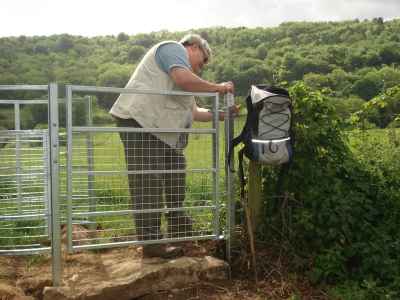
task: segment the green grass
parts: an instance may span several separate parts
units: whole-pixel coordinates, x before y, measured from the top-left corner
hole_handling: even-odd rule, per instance
[[[129,196],[127,176],[100,176],[95,176],[95,195],[97,207],[96,211],[109,210],[128,209],[131,201]],[[94,171],[126,171],[123,146],[118,133],[97,133],[92,135],[92,140],[94,147]],[[210,134],[191,134],[189,144],[185,151],[185,155],[187,163],[187,169],[212,168],[212,140]],[[212,173],[202,174],[188,172],[186,179],[186,193],[185,206],[210,205],[209,201],[212,197]],[[87,163],[86,134],[75,134],[73,144],[73,162],[74,170],[87,171]],[[134,228],[131,216],[108,216],[89,218],[103,229],[122,228]],[[220,201],[225,203],[224,155],[225,151],[223,122],[220,122],[219,156],[220,172],[218,178],[221,195]],[[206,230],[208,225],[212,222],[212,211],[208,210],[198,214],[191,214],[195,221],[195,230]],[[88,187],[87,176],[83,175],[79,179],[79,183],[73,183],[73,194],[81,193]],[[117,233],[110,231],[104,232],[101,237],[113,239],[117,235],[122,236],[132,234],[132,229],[123,229]],[[211,123],[196,123],[193,128],[211,128]],[[61,155],[61,166],[66,164],[65,155]],[[62,181],[65,182],[65,169],[63,168],[61,173]],[[65,147],[61,147],[61,152],[65,154]],[[162,225],[165,227],[165,220]]]
[[[94,153],[94,171],[108,171],[125,170],[125,164],[123,146],[117,133],[97,133],[93,135]],[[212,167],[212,143],[211,136],[207,134],[207,138],[202,134],[191,134],[189,145],[184,151],[187,163],[187,169],[193,169],[201,167],[206,168]],[[73,164],[77,169],[81,168],[83,170],[87,169],[87,158],[86,141],[83,135],[80,135],[79,138],[74,140],[73,147]],[[224,176],[225,153],[224,136],[224,131],[223,122],[220,122],[219,155],[220,174],[219,175],[221,180]],[[187,184],[197,185],[196,179],[188,176],[187,180]],[[194,128],[209,128],[209,124],[196,123]],[[66,165],[65,157],[61,155],[61,165]],[[199,155],[201,149],[207,154],[205,155]],[[65,153],[66,149],[62,146],[61,152]],[[121,183],[127,186],[127,180]]]
[[[392,157],[399,154],[398,148],[400,137],[400,129],[392,130],[372,129],[374,130],[348,132],[349,142],[352,150],[359,157],[370,155],[371,151],[376,151],[382,155],[382,159]],[[94,193],[98,211],[107,210],[129,209],[130,203],[127,176],[95,176]],[[97,133],[92,135],[94,148],[94,171],[122,171],[126,169],[124,157],[123,146],[117,133]],[[210,135],[191,134],[188,147],[184,150],[188,169],[201,168],[210,168],[212,164],[212,140]],[[186,181],[186,194],[185,205],[190,206],[206,205],[208,200],[212,199],[212,192],[211,188],[213,180],[211,172],[204,175],[189,172]],[[87,159],[86,138],[84,134],[74,136],[73,149],[73,163],[75,171],[80,170],[86,172],[88,163]],[[218,178],[221,195],[219,202],[223,204],[226,200],[224,193],[225,189],[225,173],[224,169],[225,157],[224,123],[220,121],[219,156],[220,172]],[[131,217],[96,217],[95,221],[105,229],[117,226],[124,228],[130,228],[134,226]],[[60,199],[63,203],[63,214],[65,218],[66,164],[66,148],[63,142],[60,147],[61,154],[60,159],[60,183],[61,195]],[[88,186],[88,177],[83,173],[73,185],[73,194],[86,193]],[[198,216],[194,215],[197,224],[206,224],[211,222],[213,213],[209,212]],[[235,135],[239,134],[244,122],[244,118],[235,122]],[[195,123],[193,128],[211,128],[211,123]],[[34,235],[33,232],[21,230],[13,231],[14,235]],[[6,226],[33,227],[14,223]],[[130,234],[131,230],[123,230],[119,234]],[[110,233],[108,237],[113,238],[114,233]],[[109,223],[110,220],[118,224]],[[83,199],[89,195],[83,195]],[[34,148],[34,143],[30,146]]]
[[[1,171],[0,184],[0,214],[3,216],[13,216],[17,215],[21,212],[24,214],[42,213],[45,207],[44,202],[40,203],[35,202],[39,196],[41,199],[44,192],[44,184],[42,176],[34,182],[33,178],[22,177],[22,181],[27,178],[28,182],[23,183],[20,191],[22,196],[20,203],[18,195],[16,171],[16,167],[11,158],[15,153],[13,148],[15,144],[9,144],[0,150],[0,157],[4,155],[5,159],[0,162]],[[45,220],[36,220],[20,219],[15,221],[5,220],[0,220],[0,245],[2,249],[13,248],[16,246],[26,245],[40,244],[48,239],[43,235],[46,235]],[[23,159],[21,163],[22,170],[27,171],[31,168],[33,173],[44,172],[36,168],[32,169],[33,166],[37,167],[38,163],[38,159],[31,159],[30,152],[21,151]],[[39,149],[36,153],[40,153],[41,148],[37,148],[37,143],[22,142],[21,149]],[[23,153],[28,153],[27,157]]]
[[[385,165],[389,167],[389,169],[400,169],[400,129],[373,129],[364,131],[355,130],[348,133],[350,147],[355,156],[360,160],[368,164],[372,168],[376,168],[379,172],[379,165]]]

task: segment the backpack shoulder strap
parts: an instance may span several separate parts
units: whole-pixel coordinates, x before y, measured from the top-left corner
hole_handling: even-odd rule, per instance
[[[228,157],[227,159],[228,165],[232,172],[234,171],[231,167],[231,161],[234,149],[237,145],[244,141],[246,134],[250,124],[251,113],[253,110],[250,93],[246,99],[247,114],[245,124],[240,134],[236,137],[231,140],[229,144]]]
[[[242,199],[244,198],[246,181],[244,174],[243,165],[244,148],[243,147],[238,153],[238,162],[239,160],[238,174],[240,181],[240,191]]]

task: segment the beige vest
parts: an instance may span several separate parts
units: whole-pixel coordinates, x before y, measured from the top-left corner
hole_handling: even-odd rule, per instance
[[[126,94],[121,94],[111,108],[110,113],[115,116],[120,118],[127,119],[131,118],[136,120],[143,128],[186,128],[191,127],[192,121],[192,111],[195,100],[193,96],[176,96],[154,95]],[[155,56],[158,47],[167,42],[163,42],[152,47],[147,53],[139,64],[125,87],[140,90],[167,91],[178,91],[180,90],[174,83],[170,76],[160,69],[156,61]],[[176,133],[154,133],[155,136],[172,147],[181,147],[180,142],[178,142],[180,134]]]

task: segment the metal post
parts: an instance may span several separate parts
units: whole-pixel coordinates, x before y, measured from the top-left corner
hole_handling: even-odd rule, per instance
[[[232,171],[230,171],[234,169],[234,153],[229,153],[230,147],[230,143],[233,138],[234,134],[234,121],[233,117],[230,113],[230,107],[234,105],[234,99],[233,94],[227,94],[225,97],[225,118],[224,122],[225,128],[225,158],[226,200],[226,225],[226,256],[230,266],[231,264],[231,250],[232,242],[234,238],[235,218],[235,209],[234,190],[232,176]],[[228,164],[228,158],[231,154],[230,167]]]
[[[50,210],[51,206],[50,201],[51,197],[50,196],[51,187],[50,176],[50,165],[49,156],[50,158],[49,151],[48,132],[47,130],[47,134],[43,132],[42,138],[43,156],[44,166],[43,164],[44,170],[43,174],[44,189],[44,193],[43,198],[45,209],[45,220],[46,224],[45,233],[49,235],[51,235],[52,230],[51,229],[51,222],[49,222],[49,217],[51,214]]]
[[[22,186],[21,177],[22,173],[21,164],[21,155],[20,134],[21,127],[20,120],[20,104],[15,102],[14,107],[14,124],[15,122],[14,128],[16,132],[16,142],[15,146],[16,164],[16,181],[17,187],[18,209],[18,214],[21,215],[22,213]]]
[[[48,111],[49,117],[49,133],[50,155],[51,171],[50,169],[51,185],[51,218],[52,228],[51,232],[52,258],[52,275],[53,285],[57,286],[61,285],[62,274],[61,253],[61,240],[60,236],[61,232],[60,227],[59,195],[59,144],[58,137],[59,133],[58,110],[58,88],[56,83],[50,83],[49,88],[49,105]]]
[[[68,252],[72,254],[72,90],[71,86],[66,86],[66,109],[67,115],[66,119],[67,135],[67,242]]]
[[[218,179],[219,175],[219,94],[216,94],[213,105],[213,119],[212,121],[213,125],[213,129],[215,129],[215,133],[212,136],[212,144],[213,150],[212,154],[213,158],[213,170],[214,168],[213,175],[213,199],[215,207],[214,214],[214,235],[219,238],[219,189],[219,183]]]
[[[96,202],[94,192],[94,177],[93,173],[94,169],[94,157],[93,140],[93,136],[91,132],[88,132],[86,136],[87,152],[88,174],[88,187],[89,207],[89,211],[92,212],[96,210]],[[92,113],[92,99],[90,95],[87,100],[87,126],[93,126]],[[95,223],[90,222],[89,227],[92,230],[96,229]],[[93,220],[88,220],[91,221]]]

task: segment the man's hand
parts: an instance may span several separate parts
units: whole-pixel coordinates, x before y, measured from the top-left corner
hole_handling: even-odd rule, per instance
[[[213,114],[209,110],[204,108],[198,107],[196,103],[194,103],[193,109],[192,111],[193,115],[193,119],[196,121],[203,122],[207,122],[212,120],[213,118]],[[230,116],[234,117],[238,117],[240,109],[240,105],[234,105],[230,107],[229,108]],[[218,117],[220,121],[224,121],[225,119],[225,111],[219,111],[218,116]]]
[[[218,92],[221,94],[232,93],[233,95],[234,91],[234,86],[233,82],[229,81],[230,82],[224,82],[219,84],[219,87]]]
[[[234,118],[239,116],[240,106],[240,104],[236,104],[234,105],[229,107],[229,110],[230,116]],[[224,121],[225,119],[225,111],[220,111],[219,114],[219,119],[220,121]]]
[[[240,109],[241,105],[240,104],[236,104],[230,107],[229,108],[229,112],[233,117],[237,117],[239,114]]]

